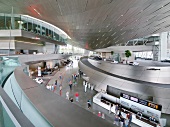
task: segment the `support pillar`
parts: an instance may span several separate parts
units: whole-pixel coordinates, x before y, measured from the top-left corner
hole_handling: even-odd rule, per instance
[[[167,57],[167,48],[168,36],[168,32],[163,32],[160,34],[160,38],[159,49],[158,61],[165,60]]]

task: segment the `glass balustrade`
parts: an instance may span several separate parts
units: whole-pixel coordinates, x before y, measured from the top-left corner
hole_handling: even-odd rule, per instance
[[[1,86],[3,82],[8,75],[18,66],[20,66],[20,64],[18,58],[19,57],[6,56],[2,56],[4,57],[0,57],[0,84]]]
[[[5,104],[2,98],[1,97],[0,95],[0,127],[15,127],[15,125],[13,121],[10,117],[9,115],[9,111],[8,110],[7,112],[8,108]]]

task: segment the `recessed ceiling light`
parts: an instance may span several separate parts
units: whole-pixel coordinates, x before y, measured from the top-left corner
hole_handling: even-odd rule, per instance
[[[106,41],[108,38],[108,37],[104,40]]]
[[[112,31],[112,27],[109,31],[110,33]]]
[[[111,36],[113,36],[117,33],[115,31]]]
[[[123,16],[122,14],[121,16]]]
[[[111,41],[107,42],[107,44],[111,43],[109,42]]]
[[[115,43],[119,42],[119,41],[118,39]]]

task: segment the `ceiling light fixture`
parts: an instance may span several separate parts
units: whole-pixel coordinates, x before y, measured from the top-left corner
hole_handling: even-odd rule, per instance
[[[36,13],[42,17],[42,16],[34,7],[33,9]]]
[[[113,36],[117,33],[115,31],[111,36]]]
[[[119,41],[118,39],[115,43],[119,42]]]

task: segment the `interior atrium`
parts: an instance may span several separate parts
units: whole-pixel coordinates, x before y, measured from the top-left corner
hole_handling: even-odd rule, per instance
[[[100,127],[170,127],[170,27],[170,0],[0,0],[0,98],[0,127]]]

